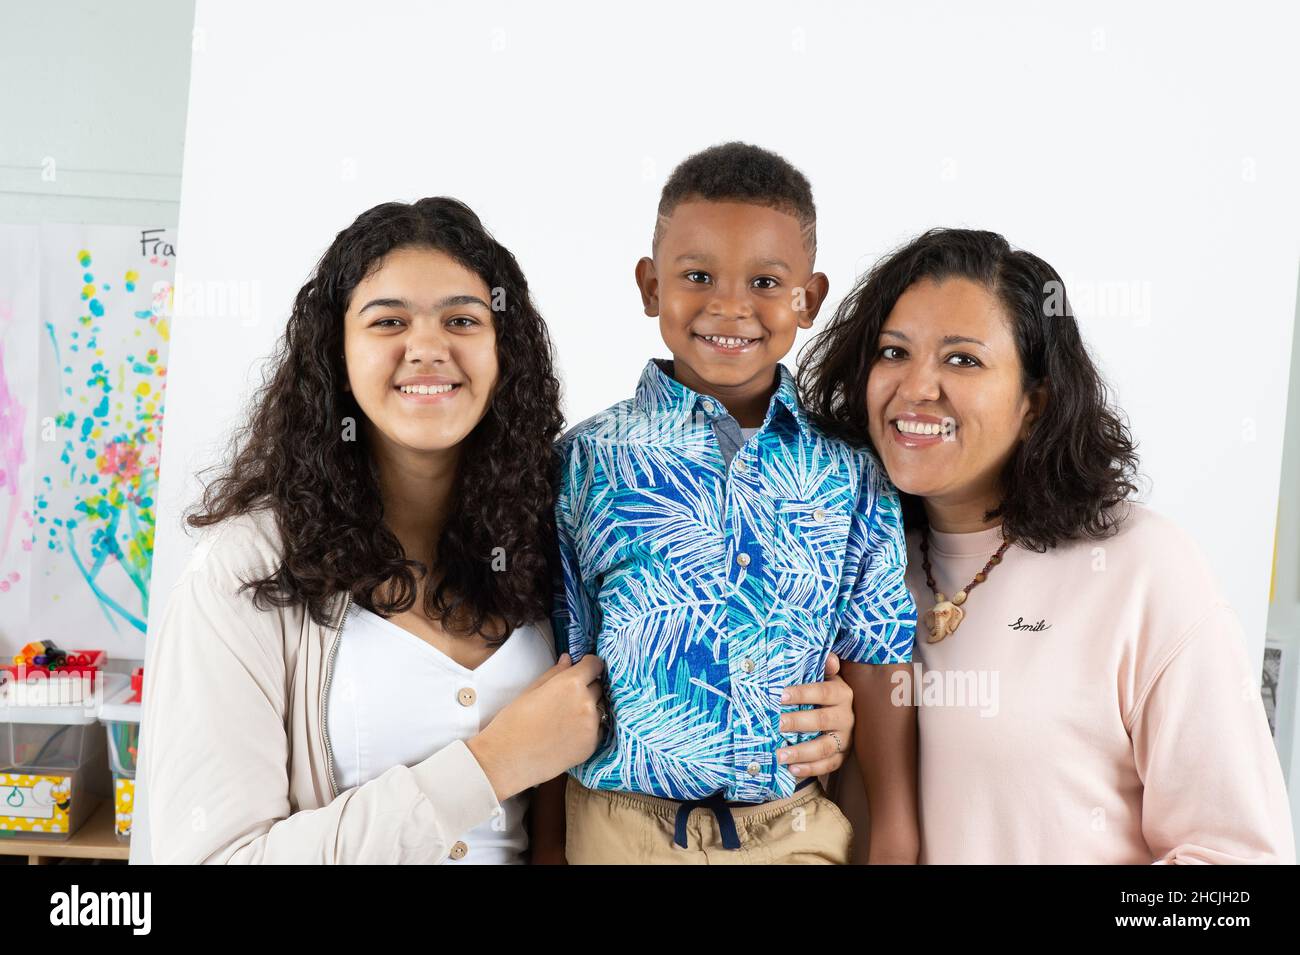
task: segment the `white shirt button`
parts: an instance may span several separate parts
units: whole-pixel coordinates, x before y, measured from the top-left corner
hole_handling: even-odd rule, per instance
[[[471,687],[464,687],[457,692],[457,699],[460,704],[465,707],[472,706],[476,701],[476,691]]]
[[[711,415],[717,411],[717,405],[711,400],[707,399],[702,402],[703,409]]]
[[[741,668],[747,673],[752,673],[756,666],[755,662],[750,658],[744,658],[741,663]]]
[[[748,554],[744,553],[739,553],[736,558],[737,563],[742,567],[747,567],[750,563],[750,558]]]
[[[741,472],[746,471],[746,466],[744,461],[738,458],[735,461],[733,466],[736,471]]]
[[[818,508],[814,511],[813,516],[816,522],[820,523],[824,522],[827,516],[827,511],[821,508]]]
[[[760,766],[756,763],[750,763],[746,771],[749,776],[753,777],[758,775],[760,771]]]
[[[468,847],[466,843],[462,841],[457,841],[451,849],[449,854],[452,859],[457,860],[463,859],[468,854]]]

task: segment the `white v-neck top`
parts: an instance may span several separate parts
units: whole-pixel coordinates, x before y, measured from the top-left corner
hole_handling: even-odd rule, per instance
[[[473,737],[504,707],[556,661],[555,648],[548,634],[533,624],[516,629],[501,647],[474,670],[464,667],[428,643],[389,620],[354,604],[346,621],[338,647],[328,701],[328,732],[338,780],[343,790],[359,786],[398,764],[415,765],[453,742]],[[528,792],[503,800],[501,813],[458,838],[463,847],[445,862],[488,864],[519,864],[529,842],[524,823]]]

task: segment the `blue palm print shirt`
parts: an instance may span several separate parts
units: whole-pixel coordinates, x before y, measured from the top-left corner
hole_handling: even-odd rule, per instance
[[[557,644],[576,660],[593,651],[604,659],[612,726],[591,758],[569,772],[587,788],[632,791],[680,800],[699,799],[720,791],[731,801],[758,802],[790,796],[798,780],[775,758],[776,749],[814,738],[815,733],[781,733],[780,713],[800,708],[779,701],[784,687],[820,681],[831,649],[846,661],[882,664],[910,662],[917,611],[904,581],[906,552],[898,497],[872,453],[824,434],[802,412],[791,373],[778,365],[779,382],[761,428],[747,440],[721,402],[688,389],[671,377],[671,363],[649,362],[633,397],[576,426],[557,443],[561,471],[557,505],[560,569],[554,615]]]

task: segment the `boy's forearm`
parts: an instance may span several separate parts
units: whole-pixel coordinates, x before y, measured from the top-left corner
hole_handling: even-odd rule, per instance
[[[916,863],[919,852],[919,829],[917,817],[917,735],[915,709],[910,705],[910,694],[904,694],[904,705],[896,705],[892,700],[896,685],[891,676],[906,669],[910,681],[911,664],[885,665],[845,663],[843,675],[854,691],[855,731],[855,751],[862,774],[870,811],[869,863]]]
[[[566,864],[565,849],[566,836],[565,797],[567,774],[562,774],[536,787],[533,793],[529,814],[530,840],[530,863],[535,864]]]

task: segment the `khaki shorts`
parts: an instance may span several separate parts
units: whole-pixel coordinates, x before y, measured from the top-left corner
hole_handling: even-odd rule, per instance
[[[566,791],[566,854],[569,864],[849,864],[853,835],[851,824],[816,781],[787,798],[730,810],[742,848],[724,849],[717,818],[709,808],[694,808],[687,819],[687,849],[674,844],[677,802],[635,793],[587,789],[569,776]]]

